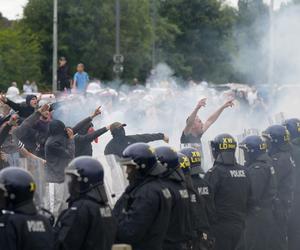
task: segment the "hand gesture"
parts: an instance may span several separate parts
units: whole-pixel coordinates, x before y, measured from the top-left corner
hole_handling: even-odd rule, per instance
[[[19,116],[16,112],[15,114],[12,114],[9,120],[8,124],[11,126],[16,126],[17,124],[18,118],[19,120]]]
[[[92,118],[94,118],[102,113],[101,108],[101,106],[99,106],[94,112],[92,115]]]
[[[70,128],[66,128],[66,131],[69,139],[73,139],[74,137],[74,133],[72,129]]]
[[[164,136],[164,140],[163,138],[164,142],[169,143],[169,137],[165,135]]]
[[[200,100],[197,105],[197,109],[199,109],[206,106],[206,104],[207,98],[204,98]]]
[[[225,103],[223,106],[224,109],[229,107],[233,107],[234,105],[234,101],[233,103],[234,99],[232,99],[226,102]]]
[[[43,113],[47,111],[49,111],[50,107],[48,104],[45,104],[39,108],[38,111],[38,112],[42,114]]]
[[[7,102],[7,98],[4,96],[6,95],[0,94],[0,102],[5,103]]]

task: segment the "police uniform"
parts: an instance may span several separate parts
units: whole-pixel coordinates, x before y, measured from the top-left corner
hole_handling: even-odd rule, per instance
[[[250,181],[244,168],[236,163],[235,154],[236,147],[237,145],[233,137],[227,134],[223,134],[218,136],[211,142],[212,152],[215,159],[214,166],[206,173],[205,178],[211,187],[214,198],[216,211],[216,222],[212,226],[213,231],[216,238],[215,250],[235,250],[241,238],[245,225],[246,214],[249,206],[251,190]]]
[[[111,250],[112,244],[114,243],[116,230],[116,222],[112,216],[111,210],[109,206],[98,200],[87,197],[83,197],[69,202],[69,208],[63,212],[59,217],[55,227],[56,235],[56,244],[58,250],[97,250],[99,249],[104,250]]]
[[[246,250],[273,250],[270,245],[272,238],[271,230],[265,230],[275,227],[275,218],[273,212],[273,202],[276,195],[276,180],[274,167],[271,164],[271,159],[266,155],[261,155],[257,160],[247,167],[248,173],[251,183],[252,197],[252,201],[251,208],[247,216],[246,224],[245,237],[245,242]]]
[[[133,187],[129,186],[118,201],[113,211],[118,223],[117,238],[117,242],[131,244],[134,250],[162,250],[164,240],[168,229],[168,225],[171,213],[172,205],[172,199],[171,194],[168,188],[166,188],[162,181],[153,176],[152,178],[148,178],[143,182]]]
[[[54,237],[52,228],[48,219],[41,215],[39,215],[34,205],[29,203],[16,209],[13,211],[3,210],[0,219],[0,249],[7,250],[53,250]]]
[[[56,238],[55,244],[57,249],[62,250],[110,250],[115,240],[116,228],[116,222],[112,215],[112,212],[110,208],[107,204],[107,198],[103,184],[104,176],[104,171],[100,162],[88,156],[82,156],[77,158],[76,158],[70,163],[65,172],[69,178],[68,188],[69,186],[70,197],[68,201],[68,209],[62,212],[57,221],[55,226]]]

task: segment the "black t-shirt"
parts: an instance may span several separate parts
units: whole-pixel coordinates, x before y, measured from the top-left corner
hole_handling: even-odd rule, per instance
[[[180,140],[181,144],[197,143],[201,144],[199,143],[201,143],[201,138],[203,134],[201,133],[200,135],[196,136],[195,136],[192,134],[186,134],[183,132],[182,131],[182,135]]]

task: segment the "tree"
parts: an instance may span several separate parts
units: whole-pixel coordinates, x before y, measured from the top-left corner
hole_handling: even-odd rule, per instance
[[[83,1],[77,0],[71,0],[67,1],[59,1],[59,11],[58,15],[59,21],[58,31],[59,35],[59,55],[67,57],[72,69],[75,69],[75,65],[80,62],[84,63],[89,74],[93,77],[110,80],[114,77],[112,69],[114,63],[112,59],[115,52],[115,22],[114,1],[108,0],[87,0]],[[145,78],[148,70],[151,64],[151,45],[153,34],[153,28],[151,24],[150,8],[150,4],[148,0],[121,0],[121,52],[125,58],[124,66],[125,70],[122,76],[126,79],[131,79],[134,77]],[[44,55],[42,69],[46,79],[50,82],[51,78],[51,66],[52,42],[52,0],[30,0],[25,8],[23,24],[28,28],[37,34]],[[159,19],[159,34],[161,40],[167,40],[171,41],[173,37],[171,33],[175,33],[176,27],[166,21],[168,20]]]
[[[36,39],[35,35],[27,30],[23,29],[17,22],[9,28],[4,28],[0,29],[0,85],[1,91],[5,91],[8,85],[13,81],[17,81],[18,83],[22,83],[26,80],[33,80],[38,81],[41,79],[40,60],[40,49],[39,44]]]
[[[225,82],[232,79],[231,55],[234,49],[232,37],[233,27],[236,16],[236,11],[232,8],[225,5],[223,6],[219,0],[175,0],[173,1],[165,1],[161,9],[161,15],[166,17],[178,26],[180,33],[176,38],[176,44],[174,49],[164,48],[167,53],[166,60],[170,65],[175,67],[175,71],[185,77],[191,77],[198,80],[206,80],[216,82]],[[169,54],[175,54],[176,58],[170,57]]]

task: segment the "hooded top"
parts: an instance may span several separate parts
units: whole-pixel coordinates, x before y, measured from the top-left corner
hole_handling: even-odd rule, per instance
[[[13,110],[18,111],[19,116],[24,119],[28,117],[33,113],[34,113],[35,109],[34,107],[30,106],[30,101],[34,98],[38,98],[34,95],[28,95],[26,98],[26,104],[23,103],[21,104],[16,103],[8,99],[7,100],[6,104],[10,106]]]
[[[46,142],[45,147],[45,158],[47,162],[45,170],[45,178],[47,182],[60,183],[64,182],[64,171],[70,161],[74,158],[75,150],[74,140],[68,138],[65,129],[64,123],[58,120],[52,120],[49,125],[49,136]]]

